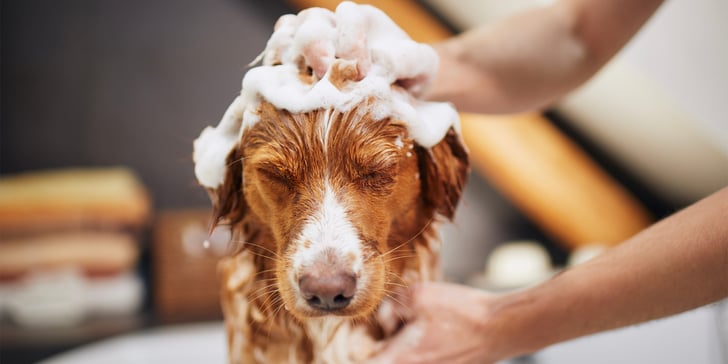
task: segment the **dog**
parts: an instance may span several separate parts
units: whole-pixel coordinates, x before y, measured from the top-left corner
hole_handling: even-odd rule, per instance
[[[233,252],[220,261],[221,295],[231,363],[356,363],[373,355],[377,342],[393,332],[401,322],[389,309],[396,302],[397,292],[415,283],[439,278],[439,240],[435,226],[441,221],[453,218],[469,169],[468,155],[455,125],[450,126],[436,144],[423,146],[413,134],[409,124],[395,115],[382,115],[380,104],[386,100],[372,96],[363,98],[346,109],[325,106],[303,111],[291,111],[262,98],[253,109],[255,123],[245,123],[250,114],[244,96],[239,96],[227,111],[220,125],[244,126],[244,132],[226,134],[231,148],[224,159],[224,172],[215,183],[204,183],[213,203],[215,224],[228,224],[233,232]],[[339,91],[362,83],[363,76],[355,63],[336,59],[326,72],[326,80]],[[322,80],[312,68],[299,60],[297,80],[304,84],[313,85]],[[202,159],[202,142],[195,142],[196,164]],[[389,88],[400,95],[408,91],[394,81]],[[196,170],[199,181],[204,174]]]

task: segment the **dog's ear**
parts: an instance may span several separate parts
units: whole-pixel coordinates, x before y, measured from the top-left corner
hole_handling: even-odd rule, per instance
[[[242,221],[247,209],[247,204],[243,192],[243,164],[239,148],[234,148],[229,154],[226,159],[226,172],[224,181],[221,185],[214,189],[208,189],[209,196],[213,204],[213,227],[219,224],[234,225]]]
[[[451,128],[443,140],[436,145],[429,149],[418,146],[417,150],[422,189],[422,197],[426,206],[443,216],[451,220],[453,219],[456,207],[462,193],[469,169],[468,153],[458,133]]]

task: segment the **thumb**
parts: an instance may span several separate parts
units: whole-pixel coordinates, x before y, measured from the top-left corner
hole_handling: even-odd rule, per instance
[[[402,325],[415,320],[417,315],[413,307],[413,300],[412,287],[400,289],[392,293],[389,298],[384,300],[381,304],[377,312],[377,320],[384,331],[385,337],[389,337],[402,328]]]
[[[417,317],[417,297],[421,287],[421,283],[417,283],[403,290],[402,290],[396,295],[396,299],[392,308],[394,314],[401,318],[406,322],[414,321]]]
[[[365,364],[390,364],[395,363],[402,364],[405,359],[413,357],[415,347],[418,345],[424,333],[424,329],[419,322],[416,321],[408,324],[394,336],[387,340],[378,343],[377,354],[366,361]]]

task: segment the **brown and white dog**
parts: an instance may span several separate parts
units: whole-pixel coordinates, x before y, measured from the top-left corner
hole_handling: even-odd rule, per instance
[[[375,10],[344,3],[335,15],[316,10],[280,20],[258,79],[246,76],[243,95],[235,100],[217,128],[208,128],[195,143],[196,174],[213,199],[215,224],[228,224],[233,232],[233,253],[220,262],[222,298],[231,363],[354,363],[370,357],[376,348],[375,343],[393,331],[401,322],[389,311],[398,291],[416,282],[439,278],[439,241],[435,228],[439,220],[452,219],[468,172],[468,157],[455,126],[446,122],[433,143],[422,146],[409,123],[395,116],[382,116],[381,107],[389,102],[388,98],[367,97],[345,107],[317,107],[295,113],[268,100],[282,96],[274,92],[260,94],[250,91],[252,86],[265,91],[265,83],[292,68],[297,90],[323,90],[338,97],[358,90],[371,79],[364,74],[363,61],[353,62],[339,59],[340,49],[332,64],[319,71],[305,51],[316,49],[323,55],[352,38],[352,44],[373,44],[376,38],[362,43],[363,35],[336,30],[360,11],[371,16],[358,23],[372,25],[376,20],[390,31],[380,32],[389,40],[395,26]],[[407,67],[395,58],[406,44],[413,65],[431,69],[436,62],[427,64],[413,51],[431,55],[430,51],[410,42],[402,32],[399,43],[393,43],[392,61],[383,62],[381,50],[370,61],[397,68],[384,92],[416,102],[397,80],[425,74],[416,67]],[[291,47],[309,24],[310,35],[318,37],[322,23],[339,39],[328,43],[304,37],[313,46]],[[303,31],[285,31],[291,23]],[[304,57],[286,51],[303,49]],[[286,94],[283,101],[296,97]]]
[[[291,114],[263,102],[260,110],[261,120],[243,135],[240,146],[227,157],[228,169],[223,185],[212,192],[216,220],[231,225],[236,243],[234,254],[221,262],[222,297],[231,363],[347,363],[370,356],[374,342],[384,335],[382,324],[394,326],[396,322],[380,322],[397,319],[377,314],[377,309],[399,289],[415,282],[437,279],[439,243],[434,223],[439,216],[451,219],[462,191],[468,168],[468,157],[458,134],[451,129],[440,143],[427,150],[408,138],[407,127],[397,120],[371,121],[367,103],[344,114],[329,110],[318,110],[303,114]]]

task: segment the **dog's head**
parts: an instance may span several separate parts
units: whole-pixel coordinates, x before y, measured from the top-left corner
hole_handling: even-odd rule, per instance
[[[199,181],[210,190],[217,222],[231,224],[236,235],[244,240],[239,249],[253,251],[260,280],[266,280],[260,293],[274,286],[276,296],[264,303],[284,306],[299,319],[328,315],[360,317],[370,314],[401,281],[404,269],[418,269],[417,249],[422,243],[421,234],[431,232],[430,223],[439,216],[452,219],[468,169],[467,155],[457,132],[457,115],[450,105],[416,99],[437,71],[437,55],[431,47],[414,42],[383,13],[373,7],[344,2],[333,13],[319,8],[304,10],[298,15],[281,16],[261,58],[263,65],[249,70],[243,80],[243,89],[216,128],[207,128],[195,142],[195,171]]]
[[[221,186],[211,191],[217,219],[231,224],[236,229],[244,229],[246,224],[257,225],[272,236],[271,241],[254,240],[254,236],[244,237],[273,258],[272,268],[275,272],[275,285],[285,306],[298,318],[316,317],[330,314],[357,317],[369,314],[376,308],[403,269],[399,256],[412,254],[411,240],[424,230],[437,215],[451,219],[462,190],[468,168],[467,154],[457,133],[451,128],[438,144],[430,148],[419,146],[408,134],[408,127],[401,121],[390,118],[374,120],[370,111],[372,99],[344,113],[329,109],[293,114],[263,102],[259,109],[260,120],[242,135],[239,145],[228,155],[225,179]]]

